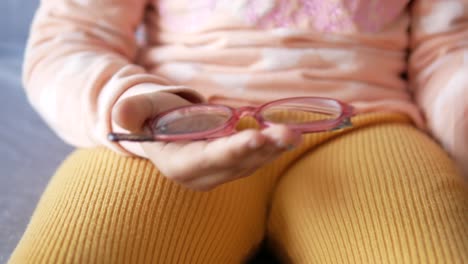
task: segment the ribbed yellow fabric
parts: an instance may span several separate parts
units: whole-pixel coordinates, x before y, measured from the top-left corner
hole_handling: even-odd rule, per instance
[[[293,263],[468,263],[468,189],[447,155],[427,136],[406,123],[376,125],[359,129],[323,144],[294,163],[282,176],[275,190],[268,224],[269,236],[274,246],[282,251],[282,257]]]
[[[254,177],[223,186],[209,193],[202,193],[190,191],[168,181],[159,174],[152,164],[144,160],[135,158],[126,158],[104,149],[79,150],[67,159],[52,179],[40,202],[23,238],[10,260],[11,263],[239,263],[260,243],[263,237],[266,211],[267,186],[260,177]]]
[[[354,128],[342,131],[312,134],[308,135],[301,146],[261,169],[251,176],[222,186],[210,192],[201,193],[188,190],[165,179],[151,163],[143,159],[123,157],[104,149],[78,150],[65,161],[53,177],[40,202],[22,239],[10,259],[11,263],[240,263],[253,253],[263,237],[268,225],[268,235],[286,259],[296,263],[388,263],[466,263],[467,245],[467,191],[452,162],[442,150],[426,136],[412,127],[406,117],[394,114],[371,114],[354,118]],[[252,123],[247,121],[241,125],[248,128]]]

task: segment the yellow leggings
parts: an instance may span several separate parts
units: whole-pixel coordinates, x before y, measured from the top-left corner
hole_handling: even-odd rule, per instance
[[[468,198],[467,186],[446,153],[429,137],[412,126],[406,117],[394,114],[370,114],[354,118],[354,128],[342,131],[307,135],[303,144],[251,176],[225,185],[206,193],[195,192],[179,186],[165,179],[152,164],[143,159],[123,157],[103,149],[78,150],[69,157],[58,170],[43,195],[24,235],[10,259],[10,263],[232,263],[241,263],[254,253],[265,236],[284,261],[295,263],[468,263]]]

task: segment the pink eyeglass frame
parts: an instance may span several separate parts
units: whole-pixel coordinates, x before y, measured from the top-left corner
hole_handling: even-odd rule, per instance
[[[351,118],[354,114],[353,107],[338,100],[320,97],[295,97],[291,98],[286,98],[265,103],[257,107],[249,106],[234,108],[225,105],[207,104],[203,104],[184,106],[165,111],[159,114],[154,118],[148,120],[147,124],[150,129],[154,126],[151,126],[166,115],[170,113],[187,109],[195,109],[200,110],[204,108],[208,111],[213,108],[223,109],[232,115],[224,124],[214,129],[205,131],[178,135],[154,134],[152,130],[150,135],[140,134],[108,133],[108,139],[113,142],[122,141],[144,142],[153,141],[173,141],[194,140],[211,139],[230,135],[236,132],[235,128],[241,118],[248,116],[255,118],[262,129],[278,123],[266,121],[261,114],[263,110],[274,105],[289,102],[307,100],[313,100],[321,102],[332,102],[337,104],[341,109],[340,115],[334,119],[320,121],[316,121],[306,124],[284,124],[289,128],[302,133],[308,133],[328,131],[332,131],[341,129],[352,126]]]

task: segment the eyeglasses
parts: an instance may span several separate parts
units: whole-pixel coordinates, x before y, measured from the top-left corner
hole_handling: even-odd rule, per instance
[[[353,108],[349,105],[333,99],[317,97],[297,97],[282,99],[266,103],[258,107],[249,106],[238,108],[232,108],[224,105],[204,104],[185,106],[166,111],[147,121],[146,125],[150,132],[148,135],[136,134],[110,133],[107,138],[111,141],[170,141],[211,139],[226,136],[236,132],[236,127],[240,119],[247,116],[251,116],[257,121],[261,128],[265,128],[275,124],[282,124],[295,131],[306,133],[329,131],[341,129],[352,126],[350,119],[353,115]]]

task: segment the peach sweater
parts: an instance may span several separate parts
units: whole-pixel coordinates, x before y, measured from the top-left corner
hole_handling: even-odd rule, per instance
[[[106,145],[116,150],[126,152],[124,147],[107,142],[106,135],[112,128],[110,113],[117,100],[123,96],[152,91],[166,90],[187,96],[192,88],[210,102],[234,105],[256,104],[269,100],[294,96],[320,96],[336,98],[352,104],[361,112],[378,111],[394,111],[407,113],[421,129],[428,126],[435,136],[460,161],[468,162],[468,0],[417,0],[412,2],[404,0],[101,0],[43,0],[34,21],[25,59],[24,82],[29,99],[41,115],[61,138],[74,145],[82,147]],[[404,79],[406,72],[410,81]]]

